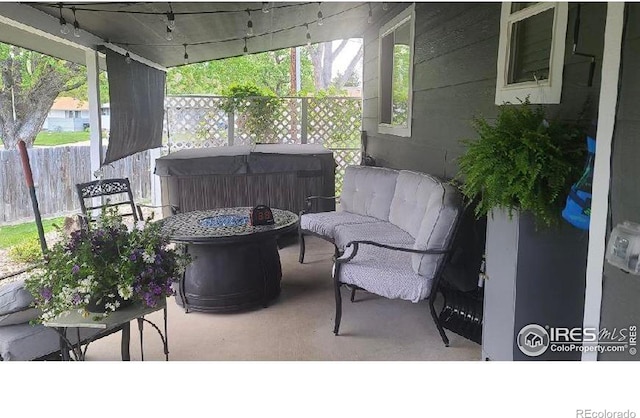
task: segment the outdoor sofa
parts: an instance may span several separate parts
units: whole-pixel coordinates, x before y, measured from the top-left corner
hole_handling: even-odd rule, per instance
[[[352,302],[357,288],[388,298],[408,300],[415,303],[428,298],[431,314],[446,346],[448,341],[433,306],[444,267],[450,253],[462,209],[462,199],[457,189],[443,180],[428,174],[402,170],[363,166],[348,166],[345,173],[339,211],[301,214],[299,227],[300,249],[299,261],[303,264],[305,253],[305,235],[314,235],[333,243],[336,250],[336,257],[333,271],[336,300],[336,312],[334,334],[338,334],[341,317],[341,302],[340,287],[345,284],[352,289],[351,298]],[[308,201],[325,198],[312,195]]]

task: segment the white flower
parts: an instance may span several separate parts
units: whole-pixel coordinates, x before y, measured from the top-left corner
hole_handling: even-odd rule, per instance
[[[131,286],[125,286],[119,285],[118,288],[118,293],[121,298],[125,300],[126,300],[130,299],[133,293],[133,287]]]
[[[155,253],[151,253],[150,255],[147,251],[144,251],[142,255],[144,263],[154,263],[155,261]]]

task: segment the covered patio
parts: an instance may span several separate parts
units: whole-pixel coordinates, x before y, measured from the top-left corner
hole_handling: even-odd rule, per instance
[[[623,154],[634,155],[638,148],[627,139],[625,150],[613,153],[613,140],[623,132],[614,130],[616,123],[627,121],[617,112],[619,86],[624,80],[631,92],[637,86],[621,73],[622,48],[637,49],[637,34],[623,35],[626,16],[638,14],[635,6],[616,3],[583,5],[561,3],[528,5],[505,3],[177,3],[170,6],[159,3],[44,4],[0,3],[0,40],[87,65],[92,127],[100,127],[98,71],[105,68],[105,55],[135,62],[162,74],[169,67],[304,44],[359,36],[364,39],[363,159],[381,167],[418,171],[449,180],[459,173],[458,159],[465,151],[459,140],[474,137],[471,122],[479,114],[494,119],[498,104],[525,88],[532,91],[533,103],[543,104],[552,116],[570,121],[585,116],[598,122],[593,182],[593,201],[588,232],[571,237],[572,249],[529,251],[531,264],[517,272],[517,245],[490,245],[519,232],[505,229],[486,239],[484,222],[470,219],[460,231],[467,255],[493,251],[493,258],[487,257],[487,276],[511,276],[510,287],[493,288],[491,307],[502,306],[485,319],[482,347],[450,332],[451,348],[443,347],[422,305],[383,299],[364,293],[355,304],[345,303],[344,337],[331,337],[331,245],[312,238],[309,263],[296,264],[296,247],[282,248],[283,290],[279,300],[267,309],[237,314],[185,314],[170,300],[170,348],[173,359],[394,360],[505,360],[524,359],[515,342],[526,318],[515,314],[519,306],[535,309],[550,294],[540,294],[539,276],[553,283],[577,283],[576,288],[568,288],[554,308],[546,309],[545,324],[598,330],[619,321],[637,320],[636,284],[605,264],[606,241],[612,231],[610,193],[624,210],[615,220],[632,219],[638,206],[623,199],[621,191],[636,190],[610,164],[615,159],[633,167]],[[552,57],[517,83],[507,80],[515,64],[507,64],[513,27],[539,15],[548,15],[548,52]],[[390,91],[381,79],[393,70],[382,54],[390,32],[409,45],[409,96],[402,116],[408,118],[409,127],[393,131],[383,122],[382,99],[392,101]],[[96,342],[88,358],[117,359],[116,336]],[[99,129],[92,129],[92,172],[104,163]],[[515,277],[521,273],[532,280],[516,305]],[[618,359],[617,354],[575,353],[571,360]],[[525,32],[533,43],[544,26],[533,19]],[[76,34],[60,34],[62,21],[75,23]],[[460,273],[475,282],[481,270],[476,266]],[[159,181],[153,174],[155,203],[159,203]],[[636,115],[626,116],[632,129],[636,129]],[[537,258],[549,255],[548,263],[539,263]],[[496,325],[487,334],[487,321]],[[152,351],[153,334],[146,337]],[[152,356],[160,358],[160,344]],[[571,305],[570,316],[562,308]]]

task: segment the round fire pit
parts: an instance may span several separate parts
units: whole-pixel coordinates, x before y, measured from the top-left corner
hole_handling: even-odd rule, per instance
[[[250,207],[237,207],[198,211],[178,214],[162,220],[162,228],[171,238],[173,242],[185,244],[192,260],[179,284],[175,301],[187,311],[226,312],[243,310],[266,305],[280,294],[281,266],[276,240],[279,236],[297,228],[298,216],[291,212],[272,208],[275,221],[274,225],[254,226],[249,225],[249,215]]]

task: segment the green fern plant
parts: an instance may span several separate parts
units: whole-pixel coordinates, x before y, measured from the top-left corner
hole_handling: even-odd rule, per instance
[[[459,158],[459,173],[457,179],[461,182],[460,189],[470,202],[475,202],[475,213],[477,217],[485,216],[494,208],[507,209],[511,215],[513,210],[528,211],[534,215],[537,225],[552,226],[557,224],[561,218],[561,208],[572,183],[579,177],[583,167],[585,155],[582,130],[578,124],[570,124],[547,119],[543,107],[531,105],[528,99],[518,105],[502,104],[494,124],[483,118],[475,118],[472,123],[480,139],[461,141],[467,148],[466,153]]]

